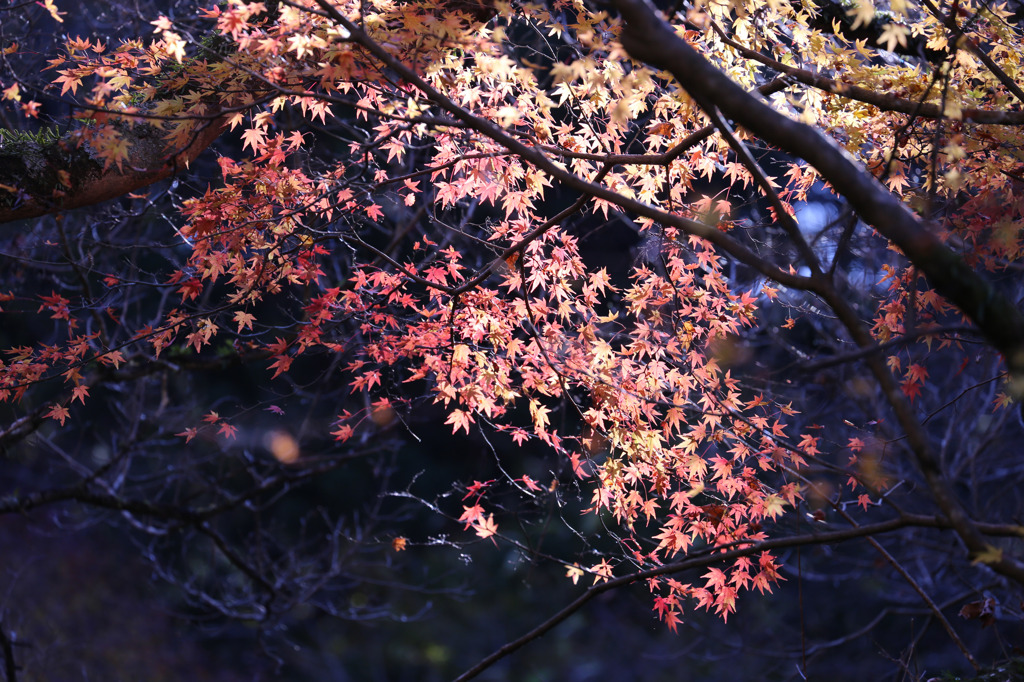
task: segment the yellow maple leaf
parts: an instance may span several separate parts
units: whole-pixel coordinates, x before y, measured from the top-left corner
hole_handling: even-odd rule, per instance
[[[572,566],[566,565],[567,572],[566,573],[566,577],[572,579],[573,583],[578,584],[578,579],[584,575],[584,571],[580,568],[578,564],[573,564]]]
[[[972,564],[984,564],[989,565],[999,563],[1003,560],[1003,550],[992,545],[986,545],[985,550],[972,554]]]
[[[888,23],[883,28],[882,34],[877,40],[877,44],[882,45],[889,51],[893,51],[896,45],[907,47],[907,39],[908,29],[904,26],[894,23]]]
[[[875,8],[872,0],[857,0],[856,4],[847,11],[847,15],[854,19],[851,28],[854,30],[861,26],[865,26],[871,23],[874,17],[875,12]]]

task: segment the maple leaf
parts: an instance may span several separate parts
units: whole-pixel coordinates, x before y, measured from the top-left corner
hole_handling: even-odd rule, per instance
[[[226,422],[224,422],[219,425],[218,432],[228,438],[233,439],[237,437],[238,428],[237,427]]]
[[[171,21],[166,16],[161,14],[156,20],[150,22],[151,25],[155,26],[157,31],[164,31],[173,29],[173,25]]]
[[[855,0],[852,7],[847,11],[847,15],[853,18],[853,22],[851,26],[851,30],[857,30],[860,26],[869,24],[873,21],[875,13],[875,8],[872,0]]]
[[[678,626],[681,622],[678,611],[670,610],[664,613],[664,617],[663,619],[669,629],[676,634]]]
[[[993,409],[1004,409],[1014,404],[1016,400],[1004,392],[999,392],[993,400]]]
[[[467,491],[462,499],[465,500],[475,495],[479,496],[492,484],[496,481],[490,480],[482,482],[475,479],[472,485],[467,486]]]
[[[660,507],[655,499],[649,498],[641,504],[641,510],[649,523],[651,518],[655,517],[657,514],[656,510]]]
[[[602,559],[599,563],[589,568],[589,571],[595,576],[593,584],[597,584],[599,582],[606,582],[613,576],[613,568],[607,559]]]
[[[38,4],[45,8],[53,19],[58,22],[63,23],[63,18],[64,12],[59,12],[53,0],[38,0]]]
[[[118,350],[111,350],[101,354],[97,358],[101,364],[113,366],[117,370],[125,360],[123,353]]]
[[[471,506],[463,506],[463,512],[457,521],[465,523],[465,529],[469,529],[470,526],[478,522],[484,512],[483,507],[478,503]]]
[[[802,451],[811,456],[818,454],[818,446],[819,438],[807,434],[803,434],[799,442],[798,446]]]
[[[59,72],[61,75],[53,82],[62,84],[61,93],[62,96],[70,90],[72,94],[76,94],[78,87],[80,87],[82,83],[81,78],[70,70],[64,70]]]
[[[910,365],[906,370],[901,386],[905,395],[912,401],[921,394],[921,389],[925,385],[925,381],[928,377],[928,369],[921,365]]]
[[[497,527],[492,514],[487,516],[478,518],[473,525],[474,532],[482,539],[490,538],[496,546],[496,542],[493,536],[497,533]]]
[[[238,326],[236,332],[240,334],[244,328],[252,329],[252,325],[255,320],[255,316],[243,311],[238,311],[234,313],[234,319]]]
[[[520,479],[529,490],[536,491],[542,491],[542,488],[532,478],[527,475],[525,475]]]
[[[70,320],[70,311],[68,307],[70,301],[53,291],[50,296],[40,296],[43,302],[39,309],[39,313],[46,309],[52,311],[51,319],[61,319]]]
[[[345,424],[341,424],[330,434],[334,436],[336,440],[342,442],[346,441],[352,437],[354,430],[351,425]]]
[[[457,432],[461,427],[465,430],[467,434],[470,432],[469,425],[475,422],[472,415],[465,411],[460,409],[455,409],[450,413],[448,418],[444,423],[453,425],[453,433]]]
[[[883,26],[882,34],[877,40],[878,45],[884,45],[886,50],[893,51],[897,45],[907,47],[907,36],[909,32],[906,27],[895,23],[888,23]]]
[[[983,600],[979,600],[964,605],[958,613],[959,616],[966,619],[980,619],[983,627],[988,627],[997,622],[996,615],[997,602],[993,598],[989,597]]]
[[[578,564],[574,564],[570,566],[565,564],[565,568],[567,569],[566,576],[572,580],[574,584],[578,584],[579,578],[583,576],[584,572],[582,568],[580,568]]]
[[[66,420],[69,418],[70,414],[69,410],[63,406],[54,404],[48,412],[45,412],[43,416],[57,420],[61,426],[64,426]]]
[[[581,479],[589,477],[591,473],[587,464],[583,461],[578,453],[571,453],[569,456],[571,465],[574,475]]]
[[[266,140],[266,133],[262,128],[256,127],[245,129],[242,135],[243,145],[243,149],[248,146],[255,154],[264,148]]]
[[[72,389],[72,402],[76,399],[84,404],[84,398],[89,396],[89,387],[85,385],[80,385]]]
[[[781,515],[785,510],[785,502],[777,494],[771,494],[764,498],[763,505],[763,513],[766,518],[774,519]]]
[[[275,370],[271,378],[276,378],[283,373],[287,372],[290,368],[294,360],[293,357],[285,355],[280,355],[275,357],[269,368]]]
[[[706,582],[705,587],[717,592],[722,590],[727,586],[728,579],[725,573],[720,569],[712,567],[703,577],[706,578]]]
[[[535,431],[540,434],[545,432],[549,423],[548,417],[550,410],[542,405],[537,400],[531,400],[529,404],[530,413],[533,419]]]
[[[1002,548],[995,547],[994,545],[986,545],[983,551],[972,553],[971,559],[973,564],[996,564],[1002,562],[1004,553]]]
[[[911,364],[906,371],[906,380],[913,383],[924,383],[928,376],[928,370],[923,365],[917,364]]]
[[[905,193],[906,188],[910,186],[910,182],[905,173],[902,169],[897,169],[888,176],[886,183],[890,190],[901,195]]]

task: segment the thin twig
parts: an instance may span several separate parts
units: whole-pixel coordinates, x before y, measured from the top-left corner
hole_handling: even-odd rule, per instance
[[[767,551],[784,548],[827,544],[876,535],[915,525],[912,517],[907,516],[873,524],[835,531],[772,539],[750,544],[745,547],[694,557],[595,584],[574,600],[544,621],[520,637],[505,644],[456,678],[453,682],[465,682],[474,678],[500,660],[542,636],[567,619],[594,598],[605,592],[660,576],[673,574]],[[713,548],[705,551],[713,552]]]

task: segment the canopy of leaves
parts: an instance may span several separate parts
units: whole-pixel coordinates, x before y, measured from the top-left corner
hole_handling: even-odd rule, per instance
[[[833,4],[777,0],[683,2],[658,9],[639,0],[520,2],[408,0],[242,2],[227,0],[184,20],[152,16],[152,33],[121,42],[74,37],[46,61],[46,87],[19,68],[22,47],[5,35],[2,92],[10,116],[32,121],[48,97],[72,103],[75,118],[55,136],[4,137],[0,153],[24,160],[13,172],[0,171],[0,219],[33,225],[6,253],[22,269],[5,277],[2,315],[28,331],[3,335],[0,400],[10,405],[5,446],[44,432],[79,433],[99,394],[155,416],[103,458],[71,468],[79,477],[63,499],[107,507],[156,524],[192,523],[267,600],[227,610],[239,618],[268,619],[282,586],[237,554],[207,520],[256,496],[228,484],[208,498],[188,496],[205,473],[182,487],[124,489],[125,480],[152,480],[153,464],[136,471],[126,453],[149,439],[199,453],[216,470],[215,449],[263,450],[271,459],[239,468],[259,492],[373,453],[381,435],[430,414],[452,431],[486,440],[499,472],[465,486],[462,501],[386,480],[378,492],[415,500],[469,538],[511,547],[590,588],[583,601],[619,585],[644,584],[657,617],[674,631],[696,608],[729,619],[748,592],[768,593],[783,579],[781,550],[863,537],[972,664],[976,658],[942,610],[983,590],[1002,589],[1006,618],[1021,618],[1007,596],[1024,585],[1019,522],[1020,477],[1018,400],[1024,392],[1024,318],[1019,309],[1024,217],[1024,39],[1011,7],[971,0]],[[931,582],[904,567],[937,550],[901,553],[873,536],[914,527],[947,538],[944,557],[971,589],[930,597]],[[258,389],[229,405],[179,387],[171,400],[166,377],[256,364]],[[539,548],[544,505],[563,504],[570,489],[592,522],[562,512],[583,549]],[[71,231],[65,210],[122,196],[104,227]],[[309,416],[299,428],[267,428],[255,414],[282,415],[300,404]],[[374,541],[394,553],[433,540],[392,534]],[[602,255],[602,238],[628,233],[633,254]],[[169,199],[131,193],[173,176]],[[40,289],[39,263],[60,264],[51,289]],[[513,444],[537,455],[533,462],[506,453]],[[215,166],[199,155],[219,137]]]

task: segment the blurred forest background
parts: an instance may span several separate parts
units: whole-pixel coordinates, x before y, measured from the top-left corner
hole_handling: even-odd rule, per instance
[[[43,387],[20,402],[0,404],[0,629],[9,680],[39,680],[353,680],[447,681],[556,611],[591,584],[589,575],[574,586],[552,555],[595,563],[616,546],[615,528],[603,516],[581,514],[591,501],[565,460],[534,441],[520,448],[507,435],[483,429],[452,435],[443,410],[425,396],[398,410],[376,410],[343,446],[329,434],[340,411],[368,408],[340,377],[340,357],[314,352],[297,359],[288,378],[268,383],[265,359],[237,340],[198,355],[175,346],[156,364],[127,359],[120,369],[93,369],[92,394],[65,429],[42,410],[61,386]],[[727,623],[707,612],[690,612],[676,634],[656,620],[647,591],[639,586],[604,593],[547,635],[487,670],[479,679],[536,681],[865,680],[916,680],[967,671],[966,661],[902,576],[866,541],[781,550],[784,580],[767,596],[747,595]],[[119,272],[123,283],[153,279],[187,257],[176,207],[221,177],[214,154],[206,153],[184,174],[150,188],[144,197],[126,197],[95,207],[9,224],[0,231],[0,290],[29,298],[101,288],[104,273]],[[958,489],[982,518],[1022,518],[1024,424],[1018,409],[994,413],[999,359],[981,349],[966,370],[934,348],[932,378],[918,404],[943,448]],[[720,350],[720,360],[752,386],[767,386],[804,406],[798,423],[817,426],[843,466],[846,424],[871,421],[880,411],[859,365],[815,360],[836,352],[834,331],[809,314],[785,332],[779,327],[795,311],[814,313],[815,300],[797,294],[761,308],[759,326]],[[925,586],[980,661],[997,661],[1024,654],[1020,594],[952,552],[948,533],[920,528],[879,538]],[[154,18],[163,14],[200,37],[206,30],[190,0],[96,0],[71,7],[60,25],[44,10],[11,0],[0,2],[0,45],[21,44],[2,68],[40,86],[51,77],[42,69],[66,36],[98,37],[107,42],[152,35]],[[585,216],[576,224],[585,261],[621,284],[652,250],[629,220],[612,215],[607,221]],[[497,498],[503,527],[521,546],[477,538],[457,521],[470,483],[505,479],[526,473],[543,487],[536,496]],[[896,257],[866,232],[855,237],[840,270],[870,299],[885,295],[880,273]],[[0,342],[5,349],[52,342],[55,326],[29,306],[3,305]],[[844,208],[823,192],[797,210],[824,254],[834,250]],[[154,316],[171,290],[121,286],[100,294],[111,315]],[[813,533],[834,513],[812,496],[777,525],[779,533]],[[325,156],[348,145],[354,123],[341,117],[321,127],[305,125]],[[185,446],[179,434],[208,411],[232,416],[234,439],[210,429]],[[918,476],[878,449],[877,465],[901,485],[912,511]],[[367,238],[385,246],[414,215],[395,202],[384,225]],[[66,125],[68,103],[43,97],[42,124]],[[268,302],[266,313],[284,328],[294,321],[287,307]],[[238,136],[225,135],[213,147],[228,156],[242,152]],[[0,127],[21,131],[28,125],[12,111],[0,109]],[[746,209],[751,224],[764,218],[764,206],[751,198]],[[338,260],[326,277],[346,281],[347,264]],[[555,191],[549,198],[553,213],[572,199]],[[754,282],[755,274],[733,266],[734,282]],[[1001,282],[1020,296],[1019,272]],[[408,394],[399,377],[385,377],[397,393]],[[876,422],[879,441],[898,437]],[[956,617],[970,603],[984,615]],[[566,432],[579,428],[563,410]]]

